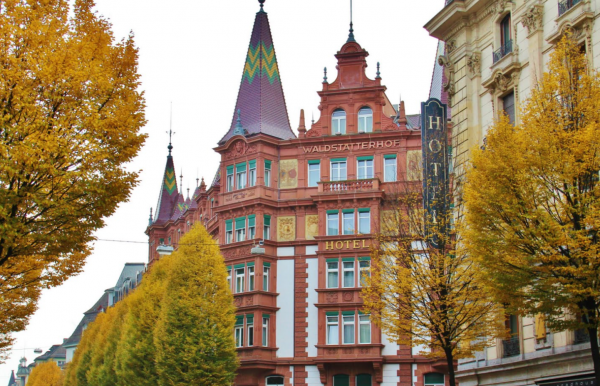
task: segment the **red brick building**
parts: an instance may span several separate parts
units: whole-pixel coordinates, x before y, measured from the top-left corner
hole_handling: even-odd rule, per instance
[[[330,83],[325,76],[320,92],[320,119],[307,128],[302,114],[296,134],[290,127],[267,15],[261,6],[255,21],[234,115],[229,129],[215,149],[222,157],[214,182],[208,187],[203,179],[190,199],[178,191],[170,144],[158,207],[147,230],[150,240],[149,263],[160,257],[156,247],[164,245],[176,247],[181,236],[196,222],[201,222],[219,243],[229,271],[229,280],[239,312],[234,333],[241,363],[235,385],[385,385],[418,386],[444,384],[445,365],[414,354],[419,350],[390,342],[361,310],[360,279],[362,273],[370,269],[369,248],[373,234],[377,232],[385,192],[393,190],[401,181],[419,179],[407,172],[407,161],[419,156],[421,145],[419,116],[406,116],[403,103],[395,107],[387,97],[379,76],[370,80],[365,74],[368,53],[355,40],[352,34],[337,53],[337,78]],[[431,93],[441,99],[442,72],[439,66],[434,69]],[[252,253],[251,249],[257,240],[264,240],[264,253]]]

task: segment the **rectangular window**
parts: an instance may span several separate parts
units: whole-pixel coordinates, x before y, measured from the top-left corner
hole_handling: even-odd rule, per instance
[[[242,218],[236,218],[235,221],[235,232],[236,230],[235,241],[237,242],[244,241],[245,239],[245,235],[246,221],[245,217],[240,217]]]
[[[254,315],[252,314],[248,314],[246,315],[247,335],[247,346],[250,346],[249,347],[254,345],[254,336],[253,321]]]
[[[339,344],[339,316],[337,312],[329,313],[328,311],[326,318],[326,325],[327,329],[326,330],[327,334],[326,339],[328,345],[335,345]]]
[[[266,187],[270,187],[271,185],[271,161],[269,160],[265,160],[265,164],[264,167],[265,171],[264,176],[264,184]]]
[[[360,257],[358,258],[359,262],[359,284],[361,287],[365,285],[366,279],[370,277],[370,257]]]
[[[342,210],[342,220],[343,234],[346,235],[354,234],[355,232],[355,221],[354,210],[352,209],[346,209]]]
[[[371,330],[370,315],[366,314],[359,313],[359,344],[367,344],[371,343]]]
[[[269,215],[264,215],[264,220],[263,235],[263,239],[265,240],[269,240],[270,238],[270,230],[271,216]]]
[[[243,264],[239,265],[234,266],[235,270],[235,280],[236,278],[235,291],[236,293],[240,293],[244,291],[244,283],[245,269]]]
[[[347,164],[345,158],[337,158],[335,159],[331,159],[331,176],[330,181],[342,181],[347,179]]]
[[[368,208],[362,208],[358,209],[358,230],[360,234],[369,234],[370,232],[370,209]]]
[[[228,287],[231,291],[232,285],[232,268],[233,267],[229,266],[227,268],[227,277]]]
[[[226,171],[227,169],[227,191],[233,191],[234,189],[234,166],[232,165],[228,166],[227,165]]]
[[[250,240],[255,239],[256,235],[256,225],[255,227],[256,220],[256,216],[254,215],[249,215],[248,218],[248,239]]]
[[[358,179],[369,179],[374,177],[373,156],[366,156],[364,157],[357,157],[357,171]]]
[[[355,344],[355,318],[354,311],[342,311],[343,335],[343,344]]]
[[[269,281],[270,267],[270,263],[264,263],[263,268],[263,291],[269,291]]]
[[[236,316],[236,321],[234,330],[235,344],[236,347],[243,347],[244,339],[243,335],[244,325],[244,319],[243,315],[240,315]]]
[[[253,187],[254,186],[256,185],[256,175],[257,177],[256,170],[256,160],[253,160],[249,161],[249,186]]]
[[[269,339],[268,340],[269,328],[269,315],[263,314],[262,323],[262,346],[267,347]]]
[[[348,288],[355,287],[355,263],[353,258],[342,258],[343,280],[343,287]]]
[[[244,189],[246,186],[247,177],[246,176],[246,164],[245,162],[236,165],[237,186],[237,189]]]
[[[326,212],[327,218],[327,235],[338,235],[339,233],[339,212],[336,210],[329,210]]]
[[[318,160],[309,160],[308,163],[308,187],[317,187],[318,185],[318,181],[320,181],[320,161]]]
[[[397,179],[397,157],[394,153],[393,155],[384,155],[384,182],[395,182]]]
[[[515,117],[514,92],[512,92],[502,98],[503,106],[504,113],[508,116],[510,125],[514,125],[515,123]]]
[[[249,263],[247,264],[248,274],[248,291],[254,291],[255,289],[255,272],[254,263]]]
[[[327,288],[338,288],[339,284],[339,261],[335,259],[329,259],[326,261],[327,269]]]
[[[233,220],[230,219],[225,221],[226,225],[226,230],[225,234],[226,238],[225,243],[228,244],[232,243],[233,241]]]

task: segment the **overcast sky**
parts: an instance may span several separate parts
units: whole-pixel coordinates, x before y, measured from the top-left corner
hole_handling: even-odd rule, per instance
[[[120,40],[133,30],[140,57],[141,89],[145,92],[147,125],[143,129],[149,136],[143,149],[130,167],[141,172],[139,185],[134,191],[129,202],[123,203],[97,234],[98,238],[145,242],[150,207],[156,206],[167,153],[170,103],[173,103],[173,155],[177,174],[183,171],[183,188],[195,189],[197,175],[211,184],[220,159],[212,149],[230,126],[255,15],[259,8],[257,0],[96,0],[98,13],[111,20],[115,37]],[[420,102],[427,100],[435,57],[437,40],[429,36],[422,26],[443,7],[444,0],[354,0],[354,28],[356,41],[369,52],[367,75],[375,79],[376,63],[381,61],[381,76],[391,102],[398,103],[401,94],[408,114],[419,113]],[[334,54],[341,48],[348,36],[349,0],[267,0],[264,9],[268,14],[291,125],[296,132],[301,108],[305,109],[308,126],[312,115],[319,117],[317,91],[322,89],[323,67],[327,67],[329,80],[336,78]],[[45,350],[69,337],[87,309],[91,307],[106,289],[114,286],[125,262],[147,262],[149,248],[144,244],[98,241],[82,273],[59,287],[44,291],[39,306],[26,331],[16,334],[17,342],[7,363],[0,366],[0,385],[7,384],[12,368],[16,371],[19,360],[24,354],[30,362],[36,357],[32,348]]]

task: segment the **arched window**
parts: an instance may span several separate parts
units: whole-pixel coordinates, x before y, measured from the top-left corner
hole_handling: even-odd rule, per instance
[[[343,374],[338,374],[333,376],[333,386],[349,386],[349,375]]]
[[[444,374],[438,373],[429,373],[424,375],[424,382],[425,386],[442,386],[446,383],[444,381]]]
[[[346,115],[345,111],[341,109],[338,109],[333,112],[332,117],[332,135],[343,134],[347,133],[346,132]]]
[[[284,377],[282,376],[270,376],[266,378],[266,385],[284,386]]]
[[[372,386],[372,376],[369,374],[358,374],[356,377],[356,386]]]
[[[358,117],[358,132],[373,132],[373,112],[371,108],[367,107],[364,107],[359,110]]]

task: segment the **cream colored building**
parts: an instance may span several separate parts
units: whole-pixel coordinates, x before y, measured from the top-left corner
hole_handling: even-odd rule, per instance
[[[424,26],[431,35],[445,42],[445,52],[437,60],[445,68],[444,87],[448,92],[453,124],[454,173],[459,190],[464,176],[464,165],[468,161],[470,149],[484,145],[487,130],[504,110],[515,122],[519,122],[518,105],[527,99],[532,88],[545,70],[552,50],[567,29],[571,30],[594,68],[600,68],[600,22],[596,22],[600,9],[600,0],[448,0],[445,7]],[[515,339],[504,341],[498,340],[496,345],[480,353],[473,359],[460,361],[458,379],[461,385],[560,385],[569,380],[584,380],[581,385],[596,385],[591,381],[585,383],[593,368],[587,335],[581,331],[569,331],[554,333],[546,330],[542,320],[531,318],[513,318],[506,321],[515,333]]]

